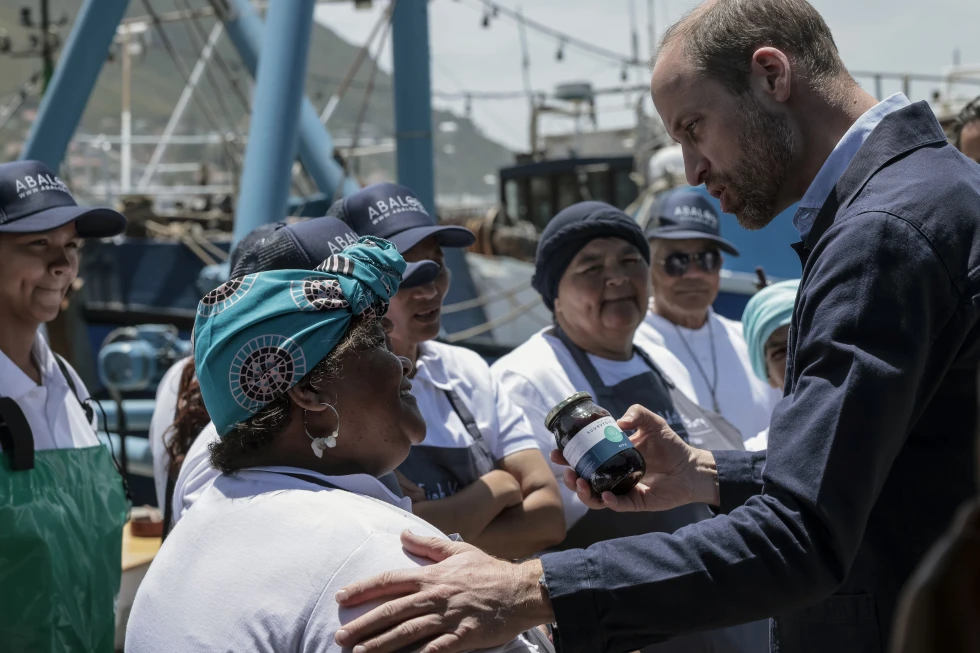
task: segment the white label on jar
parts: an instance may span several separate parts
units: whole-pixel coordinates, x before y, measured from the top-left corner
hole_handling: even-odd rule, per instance
[[[579,461],[596,445],[606,441],[617,443],[624,441],[625,437],[613,417],[604,417],[591,423],[577,433],[562,450],[565,458],[572,467],[578,469]]]

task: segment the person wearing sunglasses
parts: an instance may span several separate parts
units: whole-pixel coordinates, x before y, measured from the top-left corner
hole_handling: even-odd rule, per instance
[[[674,376],[689,378],[694,394],[690,397],[703,408],[720,415],[738,429],[746,442],[768,427],[771,413],[782,394],[754,375],[741,324],[716,314],[711,307],[719,292],[723,253],[739,256],[738,248],[720,236],[720,222],[715,209],[706,197],[694,190],[680,190],[672,193],[662,202],[656,215],[657,221],[647,233],[651,249],[652,300],[644,322],[637,332],[638,342],[663,346],[673,354],[684,369],[683,374]]]

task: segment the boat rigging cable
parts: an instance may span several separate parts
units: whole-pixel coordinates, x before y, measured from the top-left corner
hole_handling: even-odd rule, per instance
[[[326,126],[331,116],[353,81],[355,76],[367,55],[380,29],[386,22],[390,25],[393,3],[386,8],[386,9],[376,22],[363,46],[359,49],[354,61],[341,81],[336,91],[332,94],[320,116],[321,123]]]
[[[388,36],[392,23],[393,13],[398,0],[391,0],[387,13],[387,18],[372,64],[367,85],[358,116],[354,127],[351,144],[348,150],[348,155],[345,159],[345,176],[349,177],[353,156],[359,143],[361,129],[366,117],[367,111],[373,91],[376,75],[380,65],[379,61],[388,40]]]
[[[556,39],[564,46],[571,46],[598,57],[613,61],[624,66],[646,66],[647,63],[636,58],[632,58],[569,35],[553,28],[525,17],[521,14],[491,0],[471,0],[472,3],[480,5],[484,10],[492,11],[494,16],[501,14],[540,33],[544,34]]]
[[[190,74],[183,62],[177,54],[171,41],[166,33],[149,0],[143,0],[144,7],[151,19],[168,54],[186,83],[190,82]],[[241,153],[232,146],[227,139],[222,139],[222,144],[231,165],[235,178],[240,176],[242,164]],[[212,110],[200,94],[195,94],[194,99],[201,110],[203,115],[214,130],[220,133],[226,133],[216,119]]]

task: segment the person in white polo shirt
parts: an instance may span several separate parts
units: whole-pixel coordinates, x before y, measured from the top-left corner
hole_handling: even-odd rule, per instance
[[[438,225],[409,188],[382,182],[336,202],[328,213],[347,222],[358,234],[375,236],[392,241],[411,266],[423,261],[433,261],[441,266],[437,278],[423,282],[409,274],[393,299],[388,315],[394,325],[391,335],[394,351],[414,362],[413,391],[428,428],[425,443],[414,446],[397,471],[406,494],[413,499],[413,512],[446,532],[459,534],[467,541],[499,557],[518,558],[537,553],[561,541],[565,535],[561,501],[556,482],[523,411],[494,382],[487,363],[474,351],[434,341],[439,334],[442,303],[450,287],[450,272],[444,263],[442,247],[467,247],[475,241],[473,233],[463,227]]]
[[[671,354],[659,346],[639,346],[634,333],[643,319],[649,296],[649,246],[640,227],[628,214],[608,204],[590,201],[569,205],[550,220],[539,240],[532,283],[553,315],[555,324],[533,335],[528,341],[494,363],[492,370],[497,381],[531,419],[541,448],[550,452],[554,473],[560,477],[569,469],[554,458],[555,439],[544,423],[551,409],[576,392],[586,392],[616,419],[638,404],[662,416],[683,439],[705,449],[742,449],[741,437],[729,424],[717,422],[678,389],[659,362]],[[563,479],[561,487],[568,533],[558,549],[584,549],[597,542],[658,531],[669,532],[712,516],[708,508],[700,504],[663,512],[626,513],[589,509]],[[767,630],[759,623],[689,636],[643,649],[644,653],[760,653]]]
[[[670,194],[660,206],[658,219],[647,233],[651,248],[652,299],[648,313],[636,336],[639,343],[653,343],[667,348],[685,368],[694,390],[692,398],[702,407],[721,415],[741,433],[744,442],[768,427],[772,411],[782,394],[754,375],[740,323],[719,315],[710,308],[719,291],[723,252],[737,257],[739,253],[733,244],[721,237],[718,217],[711,203],[699,191],[679,190]]]
[[[97,440],[95,415],[85,385],[68,363],[52,352],[38,328],[57,317],[68,289],[77,276],[82,238],[110,237],[124,232],[126,221],[121,214],[106,208],[89,209],[77,206],[64,183],[40,161],[21,161],[0,165],[0,450],[0,649],[12,651],[112,651],[114,642],[115,610],[121,575],[122,529],[129,507],[124,484],[108,450]]]
[[[231,280],[201,301],[195,323],[194,358],[203,398],[219,440],[211,445],[211,463],[222,472],[174,529],[140,585],[127,626],[126,650],[139,652],[274,651],[340,653],[334,633],[365,610],[340,608],[335,597],[340,587],[361,575],[429,564],[404,551],[399,536],[404,529],[446,539],[446,535],[409,512],[411,502],[392,493],[378,478],[396,467],[427,433],[407,376],[413,365],[391,352],[382,321],[392,293],[396,292],[406,264],[389,242],[366,237],[316,268],[264,271]],[[535,646],[521,635],[497,650],[548,653],[548,643],[539,636]]]

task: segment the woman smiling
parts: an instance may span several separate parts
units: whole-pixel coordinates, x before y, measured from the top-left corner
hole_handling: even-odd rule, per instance
[[[650,290],[649,245],[637,223],[619,209],[600,202],[584,202],[567,207],[550,221],[539,242],[532,284],[554,315],[555,323],[495,363],[492,370],[500,385],[530,417],[542,450],[554,451],[555,439],[545,426],[545,417],[554,405],[576,392],[586,391],[616,418],[636,403],[662,416],[682,438],[708,448],[741,448],[741,436],[729,425],[714,420],[683,395],[663,373],[655,359],[673,359],[667,351],[652,344],[639,348],[633,338],[647,311]],[[707,507],[699,504],[659,513],[620,513],[609,510],[589,510],[566,483],[560,480],[568,534],[560,548],[583,548],[598,541],[655,531],[673,531],[682,526],[711,517]],[[687,636],[643,650],[661,653],[713,651],[731,652],[763,650],[764,626],[753,625]],[[561,478],[569,468],[553,463],[554,474]]]
[[[405,263],[389,243],[367,238],[324,262],[316,271],[290,270],[262,272],[234,279],[207,296],[199,306],[195,330],[195,362],[203,398],[221,440],[210,448],[212,464],[224,472],[178,523],[140,586],[129,622],[126,649],[143,652],[235,650],[340,651],[332,638],[341,625],[363,611],[340,610],[333,597],[342,584],[362,574],[423,564],[403,551],[398,534],[405,529],[446,537],[410,512],[410,502],[391,493],[377,478],[395,468],[425,436],[425,425],[411,392],[410,362],[390,352],[382,320],[389,298],[397,289]],[[524,648],[523,639],[508,648]]]

